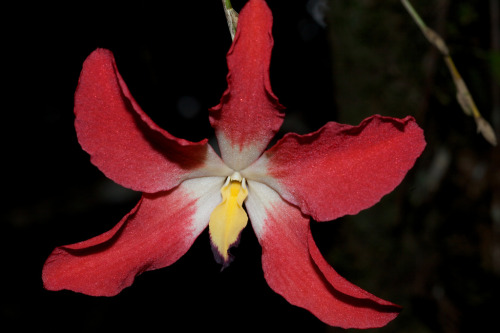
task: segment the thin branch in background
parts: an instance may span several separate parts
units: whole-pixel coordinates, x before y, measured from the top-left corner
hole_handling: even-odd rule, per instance
[[[491,29],[490,33],[491,43],[493,75],[491,82],[491,89],[493,109],[493,115],[492,119],[493,125],[496,130],[500,130],[500,59],[500,0],[490,0],[490,13]]]
[[[465,83],[457,69],[450,55],[448,47],[444,41],[435,31],[428,27],[408,0],[401,0],[402,3],[429,42],[437,48],[444,58],[446,64],[451,74],[457,90],[457,99],[463,111],[468,115],[473,117],[476,122],[478,132],[482,134],[487,141],[494,146],[498,143],[493,129],[489,123],[482,117]]]
[[[490,25],[491,29],[490,33],[491,37],[491,58],[493,70],[493,76],[491,82],[491,90],[493,110],[493,114],[492,119],[494,128],[498,131],[500,130],[500,43],[500,0],[490,0]],[[497,151],[492,151],[492,175],[491,179],[492,189],[492,196],[490,212],[493,224],[492,227],[492,237],[491,254],[493,271],[497,274],[500,274],[500,177],[497,175],[500,168],[500,157]]]
[[[223,6],[231,36],[232,40],[234,40],[238,19],[238,14],[232,7],[230,0],[222,0]]]

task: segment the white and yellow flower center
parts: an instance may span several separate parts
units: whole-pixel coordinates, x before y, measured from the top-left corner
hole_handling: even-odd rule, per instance
[[[243,203],[248,194],[248,190],[245,178],[242,177],[240,173],[236,172],[227,178],[221,189],[222,199],[221,203],[214,209],[210,216],[209,227],[209,231],[212,245],[216,258],[220,259],[220,263],[227,267],[230,261],[229,248],[237,244],[239,239],[240,233],[247,224],[248,220],[248,216],[243,208]]]

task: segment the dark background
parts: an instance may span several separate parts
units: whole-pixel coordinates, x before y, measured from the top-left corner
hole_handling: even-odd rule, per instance
[[[205,330],[236,331],[246,329],[321,332],[335,332],[306,311],[290,305],[266,285],[260,264],[260,248],[250,226],[244,230],[234,263],[221,273],[211,254],[207,231],[200,236],[190,251],[173,266],[139,276],[133,286],[112,298],[95,298],[69,292],[48,292],[42,288],[41,271],[44,262],[54,247],[87,239],[110,229],[134,206],[140,195],[115,185],[90,164],[88,155],[78,146],[73,125],[73,95],[84,58],[98,46],[113,50],[120,71],[137,101],[154,121],[174,135],[191,140],[213,138],[206,109],[217,104],[226,86],[225,54],[231,43],[220,0],[104,4],[82,3],[21,5],[7,8],[4,14],[3,68],[4,90],[2,145],[3,193],[0,238],[3,285],[0,301],[0,313],[3,327],[15,327],[14,332],[29,328],[34,332],[97,332],[126,330],[188,331]],[[275,44],[270,74],[274,92],[288,109],[283,131],[305,133],[315,130],[329,120],[354,124],[375,113],[399,117],[413,114],[425,131],[428,147],[400,186],[375,206],[359,214],[320,224],[313,222],[313,234],[324,256],[349,280],[380,297],[404,306],[402,314],[387,326],[373,332],[458,332],[485,331],[497,326],[500,290],[500,154],[476,134],[474,121],[463,114],[455,100],[453,83],[441,58],[424,38],[399,1],[349,1],[329,0],[323,23],[310,8],[314,1],[268,1],[275,18],[274,32]],[[485,118],[499,131],[498,86],[492,87],[499,79],[499,53],[492,50],[490,4],[499,0],[473,1],[426,0],[413,2],[426,21],[446,38],[455,61]],[[245,1],[233,1],[233,5],[238,11]]]

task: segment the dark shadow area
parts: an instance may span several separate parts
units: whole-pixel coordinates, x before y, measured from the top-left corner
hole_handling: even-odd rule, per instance
[[[27,332],[100,332],[164,330],[235,332],[241,330],[293,332],[343,332],[326,326],[309,313],[290,304],[270,290],[264,279],[260,261],[261,250],[250,225],[243,231],[238,249],[234,249],[235,260],[222,273],[211,252],[208,232],[203,233],[184,257],[169,267],[140,275],[132,286],[113,298],[90,297],[70,292],[50,292],[43,289],[41,275],[43,264],[56,245],[76,243],[112,229],[136,204],[141,194],[123,189],[105,178],[78,144],[74,127],[73,98],[84,59],[98,47],[112,50],[119,70],[136,101],[156,124],[174,136],[194,142],[215,139],[208,118],[209,108],[218,104],[227,86],[226,54],[231,42],[220,1],[172,1],[165,3],[67,3],[8,4],[4,12],[9,19],[4,30],[5,98],[1,131],[4,197],[0,219],[0,245],[4,290],[0,302],[0,317],[4,326]],[[284,122],[278,137],[288,132],[311,133],[330,121],[355,125],[373,114],[402,118],[413,115],[425,134],[427,148],[400,185],[374,206],[354,216],[346,216],[331,222],[313,223],[312,232],[322,254],[343,277],[371,293],[404,307],[399,317],[385,327],[370,332],[445,333],[490,331],[496,324],[500,286],[500,152],[477,135],[474,120],[463,113],[455,99],[455,88],[442,58],[429,44],[398,1],[326,1],[329,6],[324,16],[310,8],[316,0],[284,1],[268,0],[274,15],[274,43],[270,72],[272,90],[286,108]],[[424,19],[446,39],[456,64],[485,119],[491,122],[499,135],[498,76],[499,51],[492,46],[493,26],[490,4],[499,0],[475,1],[426,0],[413,2]],[[157,151],[165,149],[161,133],[151,131],[147,136]],[[202,162],[187,157],[182,163],[188,169]],[[234,8],[241,9],[245,0],[232,0]],[[358,301],[360,306],[376,306],[370,302]]]

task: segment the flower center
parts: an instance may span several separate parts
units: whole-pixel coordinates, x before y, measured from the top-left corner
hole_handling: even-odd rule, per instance
[[[210,215],[209,230],[212,247],[216,260],[223,265],[223,268],[230,264],[231,258],[229,251],[230,248],[237,245],[241,232],[248,222],[248,217],[242,206],[248,194],[248,190],[246,184],[246,180],[237,172],[227,178],[221,189],[222,201],[214,210]]]

